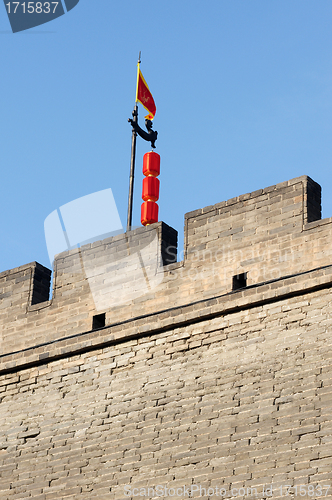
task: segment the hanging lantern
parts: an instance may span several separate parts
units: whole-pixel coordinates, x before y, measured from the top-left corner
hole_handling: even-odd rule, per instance
[[[158,211],[159,209],[158,204],[153,201],[145,201],[141,206],[141,222],[144,226],[158,222]]]
[[[144,226],[158,222],[158,214],[159,208],[156,202],[159,198],[159,193],[160,181],[156,178],[160,173],[160,155],[152,151],[145,154],[143,158],[143,173],[145,177],[143,181],[142,198],[144,202],[141,206],[141,222]]]
[[[143,174],[146,176],[151,176],[156,177],[160,175],[160,155],[157,153],[153,151],[146,153],[143,158]]]
[[[143,180],[142,199],[145,201],[151,200],[152,201],[157,201],[159,198],[159,191],[160,183],[159,179],[155,177],[149,176],[150,177],[145,177]]]

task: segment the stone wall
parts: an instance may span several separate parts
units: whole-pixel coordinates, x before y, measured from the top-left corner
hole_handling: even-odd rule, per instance
[[[118,321],[125,321],[142,314],[142,300],[145,312],[152,313],[205,298],[231,292],[233,288],[233,276],[245,274],[247,286],[330,265],[331,259],[332,218],[321,220],[320,186],[308,177],[303,176],[186,214],[185,219],[185,248],[183,261],[176,262],[177,232],[162,222],[60,254],[55,260],[52,299],[46,302],[47,291],[35,294],[36,280],[31,279],[36,266],[44,272],[43,282],[49,280],[49,271],[36,263],[0,274],[0,319],[2,352],[10,354],[13,344],[20,350],[68,336],[92,330],[95,315],[105,314],[105,325],[111,325]],[[25,287],[15,277],[25,272]]]
[[[57,271],[52,300],[39,302],[46,290],[33,300],[36,285],[47,282],[48,271],[38,265],[27,265],[0,275],[1,288],[0,427],[0,500],[28,499],[43,500],[61,499],[74,500],[140,498],[167,498],[173,494],[172,488],[179,489],[175,497],[214,498],[332,498],[332,305],[331,219],[320,220],[320,187],[310,179],[302,177],[185,215],[185,258],[180,262],[168,264],[176,246],[176,232],[162,223],[60,255],[56,260]],[[111,275],[115,276],[112,303],[105,302],[102,293]],[[92,329],[92,318],[105,313],[105,325]],[[142,279],[151,285],[141,296]],[[116,297],[123,301],[134,290],[128,302],[116,303]],[[125,258],[135,255],[136,264]]]
[[[331,484],[332,456],[332,356],[331,341],[332,321],[331,308],[331,287],[291,298],[273,301],[184,326],[135,336],[109,345],[1,376],[0,499],[32,498],[36,500],[67,499],[118,499],[126,497],[125,490],[162,486],[170,488],[197,485],[203,488],[224,488],[231,499],[235,488],[256,488],[258,496],[246,495],[251,498],[263,498],[263,485],[273,485],[273,498],[281,498],[280,487],[291,485],[293,489],[290,498],[295,498],[294,487],[313,488],[317,499],[318,487]]]

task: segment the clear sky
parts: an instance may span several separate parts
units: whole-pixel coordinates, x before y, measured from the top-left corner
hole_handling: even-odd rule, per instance
[[[154,96],[157,108],[154,126],[158,132],[157,151],[161,156],[160,219],[178,230],[182,251],[184,213],[251,191],[306,174],[323,186],[323,217],[332,216],[332,28],[332,0],[157,0],[153,2],[144,0],[81,0],[76,7],[58,19],[28,31],[12,34],[4,5],[0,5],[1,77],[1,121],[0,272],[35,260],[50,267],[44,236],[44,220],[55,209],[79,197],[108,188],[112,189],[122,222],[126,224],[131,135],[131,127],[127,122],[134,106],[137,54],[142,51],[141,70]],[[148,144],[138,140],[133,224],[140,225],[142,155],[149,150]],[[145,110],[140,106],[139,121],[143,127]]]

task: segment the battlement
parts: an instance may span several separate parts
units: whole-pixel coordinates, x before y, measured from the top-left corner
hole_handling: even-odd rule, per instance
[[[306,175],[295,179],[239,196],[217,204],[186,214],[185,218],[189,221],[188,230],[193,229],[190,234],[194,234],[192,245],[196,246],[202,243],[208,245],[209,241],[214,240],[211,224],[217,223],[216,232],[220,240],[231,236],[234,246],[238,243],[252,244],[252,238],[257,241],[262,238],[264,233],[271,240],[278,235],[292,232],[298,228],[302,229],[305,224],[321,219],[321,187]]]
[[[332,219],[321,220],[321,187],[306,175],[185,214],[185,237],[184,260],[176,262],[177,232],[161,222],[59,254],[55,260],[52,299],[48,300],[51,271],[35,262],[0,274],[0,293],[1,363],[10,368],[15,353],[24,353],[25,359],[33,348],[43,352],[41,347],[88,333],[96,338],[108,327],[125,324],[146,315],[154,317],[159,325],[163,314],[175,308],[185,308],[204,301],[224,297],[235,307],[239,304],[237,290],[253,298],[253,287],[261,286],[295,275],[299,275],[331,265],[332,247],[330,243],[332,234]]]
[[[118,500],[127,496],[153,498],[165,487],[163,497],[186,498],[189,487],[197,487],[190,496],[258,499],[306,496],[331,498],[331,428],[332,368],[331,344],[332,258],[332,219],[321,220],[320,186],[305,176],[185,214],[185,249],[183,261],[176,262],[177,232],[162,222],[61,253],[55,259],[52,299],[48,300],[49,271],[35,262],[0,274],[0,500],[25,499]]]

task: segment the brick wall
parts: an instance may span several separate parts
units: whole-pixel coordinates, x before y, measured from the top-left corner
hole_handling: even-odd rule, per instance
[[[176,232],[162,223],[62,254],[57,259],[52,300],[45,301],[49,272],[36,263],[0,274],[0,423],[0,500],[28,499],[44,500],[59,499],[75,500],[136,498],[133,488],[179,488],[200,486],[207,491],[194,491],[194,498],[216,498],[216,487],[229,498],[270,499],[263,486],[273,487],[273,499],[287,496],[286,484],[291,486],[289,498],[332,498],[332,352],[331,348],[332,312],[331,219],[320,220],[320,187],[306,176],[187,214],[185,220],[185,260],[168,264],[176,246]],[[105,311],[105,326],[92,331],[92,317]],[[111,275],[114,279],[110,303],[102,295]],[[234,289],[233,277],[243,273],[247,279],[244,287]],[[151,286],[141,294],[142,280]],[[148,498],[161,497],[149,490]]]
[[[165,486],[169,488],[194,485],[225,488],[229,497],[233,488],[256,488],[261,499],[263,484],[273,484],[275,498],[281,498],[279,487],[285,485],[310,487],[331,484],[332,448],[332,362],[331,338],[332,320],[330,306],[332,296],[331,288],[275,301],[162,332],[141,335],[100,348],[1,376],[0,381],[0,465],[0,499],[32,498],[36,500],[67,499],[125,499],[124,487],[132,488]]]
[[[145,312],[153,313],[182,304],[231,292],[233,288],[233,276],[246,273],[248,286],[330,265],[332,249],[329,243],[332,236],[332,226],[331,219],[320,220],[321,208],[320,200],[321,192],[320,186],[306,176],[297,178],[186,214],[185,219],[185,249],[183,261],[171,264],[172,260],[176,259],[176,232],[164,223],[157,224],[82,247],[59,255],[55,260],[54,287],[51,301],[41,301],[48,296],[45,287],[42,294],[35,294],[36,281],[30,281],[37,264],[26,266],[0,274],[0,282],[8,279],[8,273],[26,273],[25,287],[18,281],[10,291],[10,298],[6,286],[0,298],[0,324],[2,331],[1,340],[3,353],[11,353],[14,344],[18,350],[91,330],[94,316],[101,313],[105,315],[107,326],[117,321],[125,321],[142,314],[142,300]],[[45,282],[49,280],[48,271],[43,268]],[[145,286],[147,279],[147,287],[142,296],[141,291]],[[36,296],[35,305],[31,300],[31,296]],[[142,274],[142,262],[145,267]],[[45,323],[48,327],[45,333]]]

